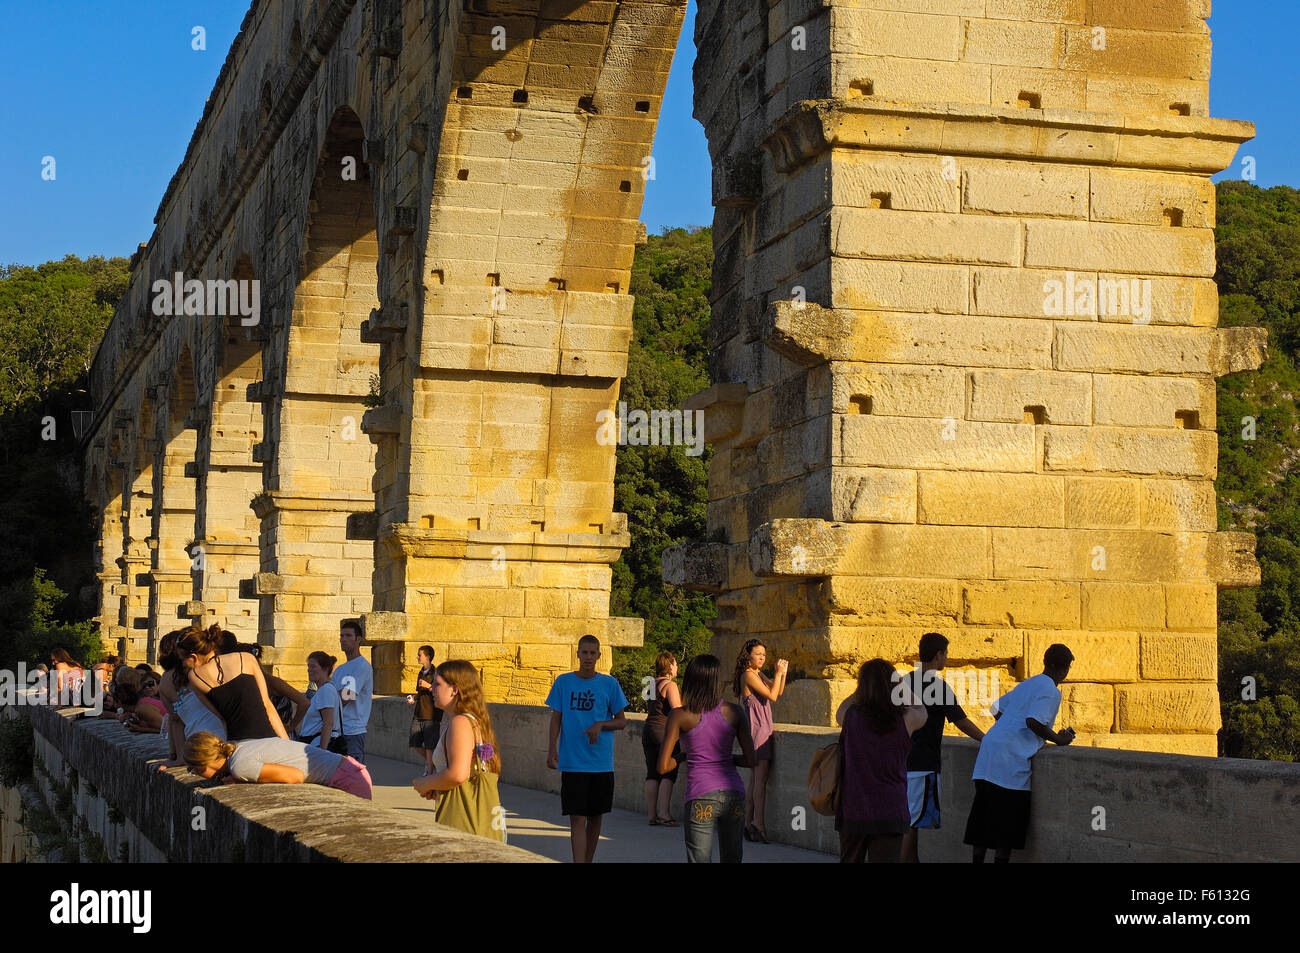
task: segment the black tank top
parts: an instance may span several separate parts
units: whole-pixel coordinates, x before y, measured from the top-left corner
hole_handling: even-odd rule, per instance
[[[255,678],[247,673],[242,673],[230,680],[209,688],[208,697],[214,707],[226,723],[227,737],[233,741],[274,737],[278,736],[267,715],[265,704]]]

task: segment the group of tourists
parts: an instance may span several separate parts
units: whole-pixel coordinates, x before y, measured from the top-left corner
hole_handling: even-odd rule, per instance
[[[1073,656],[1064,644],[1047,648],[1042,674],[1024,681],[992,706],[995,722],[986,734],[971,721],[940,674],[948,661],[948,639],[931,632],[920,638],[918,666],[906,676],[879,657],[861,665],[855,692],[839,707],[832,803],[842,862],[918,861],[918,830],[940,828],[941,742],[946,722],[981,743],[973,774],[975,794],[964,837],[978,863],[992,848],[999,863],[1024,846],[1030,810],[1030,760],[1045,741],[1068,746],[1075,733],[1052,729]],[[96,665],[108,698],[103,717],[116,718],[131,732],[161,732],[169,742],[169,758],[160,768],[184,765],[203,778],[260,783],[317,783],[371,799],[374,786],[365,765],[366,732],[373,699],[373,670],[360,651],[363,634],[359,619],[340,622],[339,645],[345,661],[318,650],[307,658],[307,692],[262,671],[259,646],[242,645],[221,627],[177,629],[159,642],[160,675],[147,666]],[[789,664],[780,658],[766,675],[767,647],[753,638],[742,645],[728,679],[717,656],[706,654],[691,659],[678,688],[678,660],[668,651],[658,655],[642,741],[646,767],[645,796],[650,826],[683,827],[688,862],[710,862],[715,839],[722,862],[740,862],[745,840],[766,843],[766,789],[776,749],[771,706],[785,690]],[[420,796],[435,801],[437,822],[504,843],[506,834],[498,787],[502,761],[478,672],[468,660],[447,660],[435,666],[434,649],[426,644],[420,650],[409,745],[425,763],[422,775],[411,782]],[[560,772],[560,811],[569,818],[573,862],[593,862],[604,818],[614,802],[614,732],[625,729],[627,700],[617,679],[597,672],[601,642],[589,634],[577,643],[578,670],[560,675],[550,688],[547,766]],[[86,677],[65,651],[51,654],[50,687]],[[681,763],[688,765],[683,822],[671,817],[672,792]],[[749,768],[749,785],[743,783],[739,768]],[[737,701],[723,699],[729,686]]]

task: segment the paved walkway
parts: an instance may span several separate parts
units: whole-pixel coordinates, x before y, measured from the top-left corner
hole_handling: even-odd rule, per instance
[[[567,820],[559,812],[559,795],[503,784],[500,793],[507,817],[508,840],[510,844],[558,861],[572,861]],[[648,862],[685,863],[684,835],[681,828],[649,827],[644,815],[616,808],[604,821],[596,862]],[[422,771],[418,765],[370,755],[366,765],[374,781],[374,803],[402,812],[433,812],[432,802],[422,799],[411,786],[411,780]],[[782,845],[744,843],[744,862],[820,863],[836,861],[831,855]]]

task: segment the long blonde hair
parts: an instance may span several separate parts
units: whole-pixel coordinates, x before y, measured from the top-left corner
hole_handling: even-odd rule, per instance
[[[439,677],[457,690],[455,714],[469,714],[479,723],[483,743],[492,744],[493,756],[488,761],[488,769],[500,775],[501,767],[500,755],[477,671],[470,662],[463,660],[448,660],[438,665],[436,671]]]
[[[223,741],[210,732],[200,731],[193,735],[185,744],[183,755],[185,761],[190,768],[204,768],[219,760],[226,761],[235,750],[235,744]]]

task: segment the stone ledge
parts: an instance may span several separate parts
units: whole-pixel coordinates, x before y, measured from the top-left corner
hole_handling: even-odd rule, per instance
[[[544,862],[538,855],[441,826],[433,821],[368,803],[346,793],[318,785],[213,784],[199,779],[182,767],[159,772],[153,763],[165,757],[165,744],[159,737],[132,735],[114,721],[77,719],[80,709],[25,708],[35,731],[76,771],[81,784],[93,785],[99,796],[119,810],[168,861],[181,863],[242,861],[259,862]],[[196,807],[206,809],[206,831],[189,834]]]
[[[1073,109],[1018,109],[950,103],[849,102],[829,99],[801,101],[777,121],[764,144],[780,172],[788,172],[817,155],[834,147],[896,151],[904,140],[908,152],[1027,159],[1212,174],[1229,166],[1238,146],[1256,135],[1253,123],[1215,118],[1167,116],[1141,117]]]

